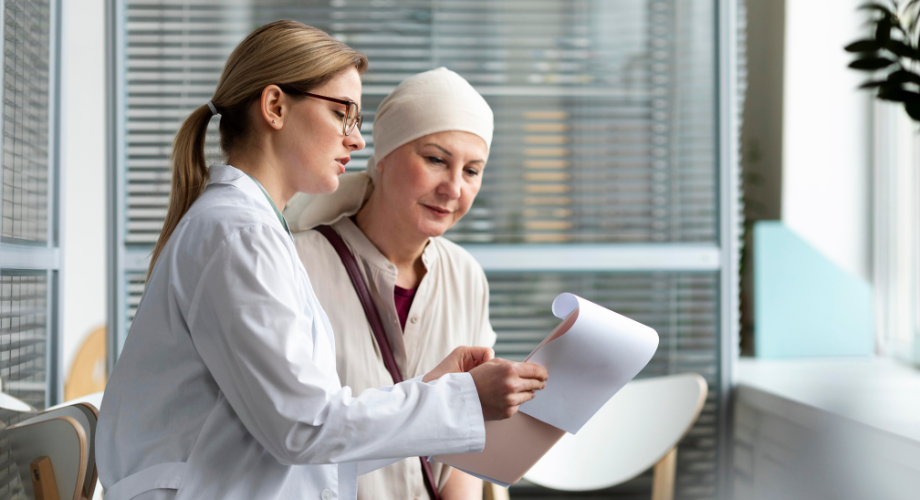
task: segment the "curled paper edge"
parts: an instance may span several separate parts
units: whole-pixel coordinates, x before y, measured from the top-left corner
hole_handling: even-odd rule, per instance
[[[580,300],[585,300],[571,293],[566,292],[558,295],[554,300],[552,304],[552,311],[555,316],[560,319],[564,319],[574,310],[580,307]]]

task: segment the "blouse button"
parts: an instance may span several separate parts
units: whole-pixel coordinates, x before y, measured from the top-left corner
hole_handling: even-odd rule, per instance
[[[330,500],[332,496],[332,492],[328,489],[324,489],[321,494],[321,496],[322,500]]]
[[[417,323],[419,319],[418,316],[413,316],[410,320],[410,321],[412,324],[416,324]]]

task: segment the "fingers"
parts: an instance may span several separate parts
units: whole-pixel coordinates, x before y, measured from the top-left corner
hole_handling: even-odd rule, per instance
[[[531,392],[544,389],[546,385],[546,382],[541,380],[535,379],[522,379],[520,387],[519,392]]]
[[[535,397],[535,393],[531,391],[526,391],[524,392],[520,392],[509,395],[506,398],[506,403],[509,409],[512,409],[513,411],[517,411],[518,407],[524,403],[531,400]]]
[[[515,395],[515,406],[519,406],[524,403],[531,400],[536,396],[535,392],[531,391],[529,392],[520,392]]]
[[[548,378],[548,373],[544,368],[532,363],[520,362],[522,363],[517,363],[516,369],[519,376],[525,379],[535,379],[545,382]]]

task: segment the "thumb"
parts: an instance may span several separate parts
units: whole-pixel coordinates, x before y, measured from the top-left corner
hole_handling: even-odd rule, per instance
[[[460,370],[466,372],[494,358],[494,352],[491,348],[485,347],[467,346],[469,347],[464,347],[463,357],[461,359],[461,363]]]
[[[481,347],[473,346],[469,348],[468,354],[473,358],[477,365],[489,361],[495,357],[493,349],[488,347]]]

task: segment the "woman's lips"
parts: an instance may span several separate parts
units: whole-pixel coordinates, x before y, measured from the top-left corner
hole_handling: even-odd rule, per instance
[[[342,157],[344,158],[339,158],[335,160],[338,165],[339,165],[340,169],[340,174],[344,174],[345,172],[345,165],[350,161],[350,157]]]
[[[451,211],[443,208],[426,205],[422,204],[426,209],[435,216],[439,218],[444,218],[451,214]]]

